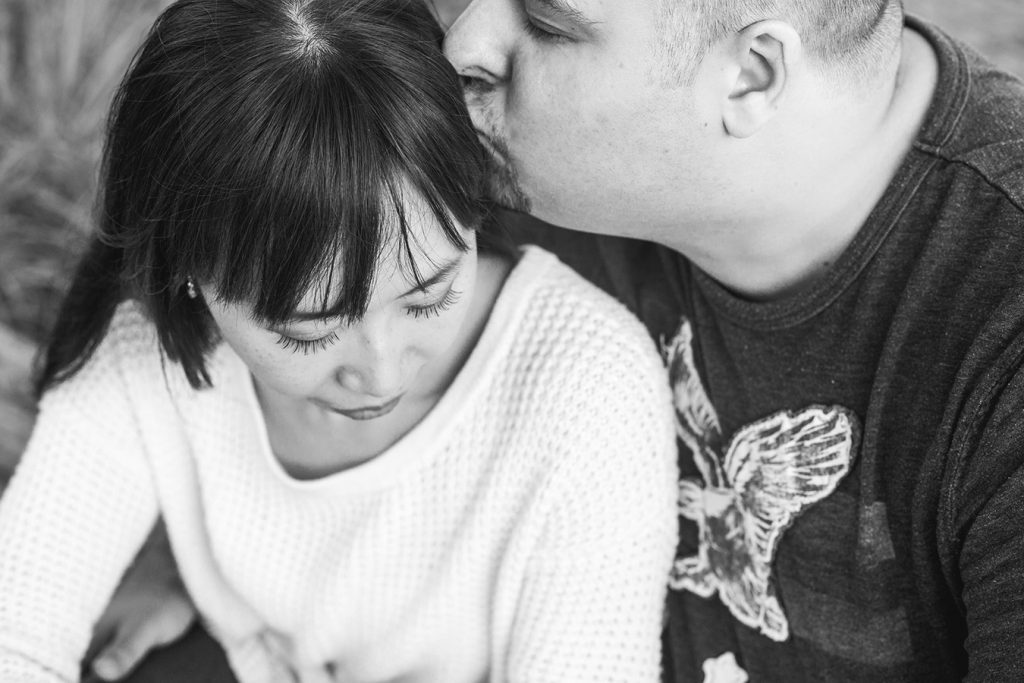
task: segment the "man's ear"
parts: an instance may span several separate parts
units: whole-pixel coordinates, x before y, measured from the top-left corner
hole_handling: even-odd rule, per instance
[[[737,138],[745,138],[754,134],[772,118],[780,105],[793,75],[803,61],[803,50],[801,38],[791,24],[777,20],[767,20],[754,23],[737,33],[733,39],[732,51],[735,76],[722,115],[726,133]]]

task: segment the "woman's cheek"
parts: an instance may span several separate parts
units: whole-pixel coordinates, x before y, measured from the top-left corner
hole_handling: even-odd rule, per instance
[[[263,384],[285,394],[297,396],[308,395],[320,382],[328,372],[313,354],[305,355],[284,349],[274,344],[274,348],[257,350],[246,363],[254,376]]]

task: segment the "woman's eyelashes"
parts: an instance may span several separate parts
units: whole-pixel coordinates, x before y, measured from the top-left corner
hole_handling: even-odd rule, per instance
[[[453,306],[460,298],[462,292],[449,288],[440,300],[427,304],[412,305],[405,307],[408,313],[417,319],[428,319],[439,315]]]
[[[290,336],[282,332],[277,332],[278,336],[276,343],[284,349],[305,355],[322,351],[339,339],[337,330],[313,339],[306,339]],[[428,319],[439,316],[459,301],[462,293],[450,287],[439,300],[429,303],[410,305],[405,306],[405,312],[415,319]]]
[[[321,351],[338,340],[338,334],[333,331],[322,337],[308,340],[291,337],[279,332],[278,335],[277,344],[286,350],[294,352],[300,352],[304,355]]]

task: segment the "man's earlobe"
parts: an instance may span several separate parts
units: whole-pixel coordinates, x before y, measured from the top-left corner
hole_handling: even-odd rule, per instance
[[[727,133],[735,138],[746,138],[760,130],[775,114],[781,104],[792,76],[801,64],[803,56],[802,43],[798,33],[790,24],[775,19],[755,23],[738,32],[734,39],[735,78],[723,110],[723,124]]]

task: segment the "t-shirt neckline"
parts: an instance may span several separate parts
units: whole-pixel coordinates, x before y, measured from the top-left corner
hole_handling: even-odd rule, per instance
[[[911,152],[900,165],[890,184],[862,227],[834,265],[818,282],[789,296],[767,302],[756,302],[737,296],[701,270],[692,265],[696,287],[720,315],[739,326],[762,330],[775,330],[793,327],[809,320],[828,308],[855,282],[879,250],[896,225],[935,162],[934,157],[917,155]],[[906,16],[906,25],[922,35],[934,49],[938,63],[938,84],[911,150],[934,149],[946,143],[953,135],[968,98],[970,79],[965,56],[953,40],[935,26],[913,16]]]

